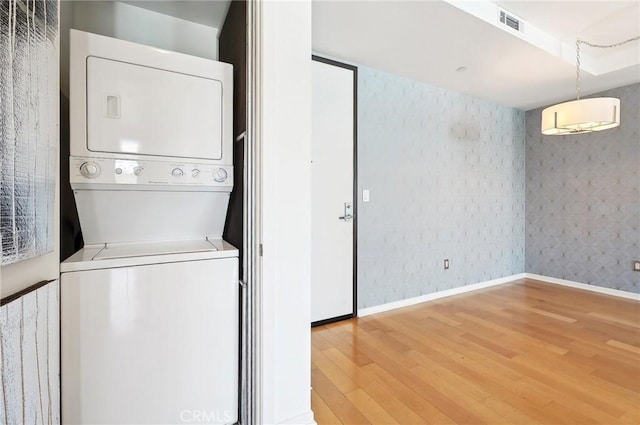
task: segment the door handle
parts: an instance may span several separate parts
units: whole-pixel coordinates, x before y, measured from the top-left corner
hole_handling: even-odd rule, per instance
[[[344,215],[339,217],[337,218],[346,222],[352,221],[353,217],[353,207],[352,202],[345,202],[344,207]]]

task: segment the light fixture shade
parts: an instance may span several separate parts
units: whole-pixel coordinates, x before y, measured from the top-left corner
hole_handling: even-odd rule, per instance
[[[620,124],[620,100],[616,98],[603,97],[601,98],[592,98],[576,100],[555,105],[542,110],[541,129],[543,134],[548,135],[556,135],[577,134],[604,130],[616,127]]]

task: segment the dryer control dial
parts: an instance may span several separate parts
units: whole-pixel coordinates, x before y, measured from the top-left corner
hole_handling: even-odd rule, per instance
[[[139,176],[143,173],[144,169],[143,167],[137,166],[133,168],[134,175]]]
[[[192,177],[197,178],[200,174],[200,170],[196,168],[194,168],[191,173]]]
[[[100,173],[100,169],[99,165],[93,162],[85,162],[81,164],[80,168],[80,172],[84,177],[89,178],[93,178],[97,177]]]
[[[174,168],[171,172],[171,173],[174,177],[178,177],[183,176],[184,173],[182,169],[180,168]]]
[[[228,178],[228,174],[226,170],[222,168],[218,168],[214,173],[213,177],[216,182],[221,183],[225,182]]]

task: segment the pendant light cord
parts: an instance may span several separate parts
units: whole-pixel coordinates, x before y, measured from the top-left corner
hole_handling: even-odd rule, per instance
[[[580,100],[580,61],[580,45],[583,44],[590,47],[599,48],[613,48],[635,41],[640,40],[640,36],[638,36],[613,44],[607,45],[603,45],[591,43],[587,41],[577,38],[576,41],[576,99]]]

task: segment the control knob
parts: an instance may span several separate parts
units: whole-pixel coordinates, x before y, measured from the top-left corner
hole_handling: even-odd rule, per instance
[[[226,181],[228,177],[228,174],[226,170],[222,168],[218,168],[214,173],[214,180],[219,183],[222,183]]]
[[[196,168],[197,169],[193,169],[191,173],[192,175],[192,177],[197,178],[199,176],[200,172],[200,170]]]
[[[182,169],[178,168],[174,168],[171,172],[171,173],[174,177],[178,177],[183,176],[184,173]]]
[[[134,175],[139,176],[143,173],[144,168],[139,166],[135,166],[133,170],[134,171]]]
[[[84,177],[89,178],[94,178],[98,176],[100,172],[100,168],[97,163],[91,162],[85,162],[81,164],[80,168],[80,172]]]

